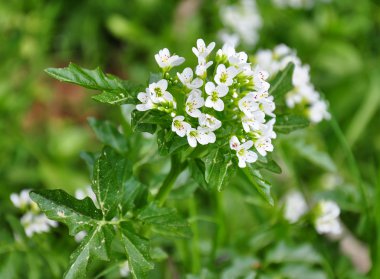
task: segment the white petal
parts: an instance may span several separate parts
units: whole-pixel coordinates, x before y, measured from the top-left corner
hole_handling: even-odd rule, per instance
[[[253,141],[249,140],[242,144],[241,145],[240,147],[246,150],[250,149],[253,145]]]
[[[227,95],[228,91],[228,87],[225,85],[218,85],[216,89],[217,93],[218,91],[218,96],[221,97],[225,97],[223,96]]]
[[[237,150],[239,148],[240,144],[240,142],[236,136],[232,136],[234,137],[231,137],[230,142],[230,148],[234,150]]]
[[[205,86],[205,90],[208,95],[212,95],[211,94],[215,89],[215,84],[212,82],[207,82]]]
[[[223,111],[224,109],[224,103],[221,99],[217,99],[213,106],[215,110],[219,111]]]
[[[252,151],[250,151],[250,150],[246,152],[245,158],[246,162],[251,163],[255,162],[256,161],[258,157],[256,153]]]
[[[245,168],[246,167],[246,163],[244,159],[240,157],[238,157],[239,161],[238,166],[241,168]]]
[[[167,89],[168,85],[168,81],[165,79],[161,79],[161,80],[157,82],[157,86],[161,88],[162,91],[165,91]]]
[[[203,84],[203,80],[202,80],[198,78],[194,79],[191,83],[191,88],[193,88],[193,89],[201,87]]]
[[[205,102],[205,106],[211,108],[214,106],[214,102],[212,101],[212,97],[210,96],[208,96]]]
[[[189,144],[191,147],[195,147],[197,146],[197,142],[196,138],[193,137],[189,135],[187,135],[187,139]]]

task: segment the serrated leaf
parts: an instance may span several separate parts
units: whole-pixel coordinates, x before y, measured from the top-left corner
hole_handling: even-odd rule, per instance
[[[144,223],[152,225],[155,231],[164,235],[171,236],[186,237],[190,235],[190,231],[188,223],[180,217],[177,213],[175,209],[165,208],[160,207],[155,203],[151,203],[139,212],[136,218]]]
[[[149,249],[149,242],[145,239],[136,234],[132,227],[126,223],[122,223],[122,238],[123,242],[127,255],[130,266],[132,276],[136,279],[140,279],[147,278],[148,273],[154,266],[151,260]]]
[[[204,162],[200,159],[195,158],[189,162],[189,166],[192,178],[202,187],[205,189],[207,189],[207,183],[205,179],[205,166]]]
[[[103,143],[110,146],[116,150],[120,153],[126,153],[128,150],[128,145],[126,140],[123,134],[119,132],[115,125],[108,121],[103,121],[95,120],[97,119],[90,117],[92,118],[88,118],[88,122],[91,127],[95,133],[98,139]]]
[[[77,279],[86,278],[87,268],[89,263],[93,258],[97,258],[104,261],[109,261],[109,252],[112,240],[114,237],[114,231],[111,225],[99,225],[101,226],[94,227],[89,233],[82,241],[80,245],[73,253],[70,258],[70,266],[65,274],[64,279]]]
[[[101,69],[97,68],[93,70],[82,68],[71,62],[67,68],[49,68],[44,71],[49,74],[49,75],[61,81],[71,83],[90,89],[102,91],[104,92],[92,98],[103,103],[116,104],[136,103],[136,93],[141,89],[127,81],[122,80],[112,75],[103,73]]]
[[[31,199],[38,204],[41,210],[46,214],[49,219],[55,220],[63,223],[68,226],[70,235],[74,235],[80,231],[85,230],[103,218],[102,212],[96,208],[92,200],[88,197],[82,200],[78,200],[62,190],[39,190],[37,191],[32,191],[30,194]]]
[[[92,183],[92,188],[97,198],[98,203],[103,214],[107,220],[113,218],[122,196],[123,185],[132,174],[132,167],[125,156],[122,156],[110,147],[106,146],[101,153],[101,154],[94,167]]]
[[[278,115],[276,118],[276,122],[274,126],[274,130],[279,133],[285,133],[283,134],[289,133],[295,130],[300,129],[307,127],[310,123],[308,119],[302,116],[298,115]]]
[[[243,172],[250,183],[255,187],[258,192],[269,204],[273,206],[274,202],[270,191],[271,185],[268,181],[264,180],[259,170],[255,169],[251,166],[247,166],[247,167],[242,169]]]
[[[282,172],[281,167],[271,158],[269,154],[266,154],[268,155],[264,157],[259,155],[259,157],[257,161],[252,165],[254,168],[261,169],[265,169],[272,172],[277,174],[281,174]]]
[[[283,70],[278,72],[275,76],[270,82],[271,85],[269,90],[269,94],[274,96],[275,100],[279,99],[282,97],[287,93],[293,89],[293,87],[292,78],[295,65],[293,63],[289,63]]]
[[[208,184],[208,188],[212,190],[216,190],[220,191],[229,181],[234,174],[236,170],[236,168],[233,163],[232,160],[228,154],[226,155],[221,148],[215,148],[207,155],[202,159],[205,165],[205,180]]]

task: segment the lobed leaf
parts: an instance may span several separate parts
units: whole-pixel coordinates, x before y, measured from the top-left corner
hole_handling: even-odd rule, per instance
[[[132,166],[125,157],[119,154],[113,149],[111,147],[105,146],[99,158],[96,162],[94,167],[92,183],[92,188],[97,198],[98,203],[104,216],[107,220],[112,219],[115,215],[116,210],[122,197],[123,185],[132,174]]]
[[[134,110],[131,115],[132,118],[131,123],[132,127],[134,131],[147,132],[152,134],[156,131],[157,127],[157,125],[169,126],[171,120],[168,119],[168,115],[165,113],[158,111],[148,110],[150,111],[142,111]]]
[[[151,203],[139,212],[137,216],[136,215],[137,219],[145,223],[152,225],[154,230],[159,233],[170,236],[186,237],[190,235],[190,231],[188,223],[180,217],[177,213],[175,209],[163,208],[159,207],[157,203]]]
[[[137,279],[141,279],[146,278],[148,273],[154,266],[151,260],[149,249],[149,244],[147,240],[143,238],[136,234],[132,227],[126,223],[122,223],[122,238],[123,242],[127,255],[128,260],[133,278]]]
[[[274,96],[274,99],[277,100],[284,96],[287,93],[293,89],[293,83],[292,81],[293,73],[295,66],[293,63],[288,63],[288,65],[282,70],[278,72],[270,82],[271,85],[269,90],[269,94]]]
[[[112,123],[108,121],[101,121],[97,120],[94,118],[90,117],[89,119],[88,117],[88,122],[91,127],[94,131],[98,139],[103,143],[110,146],[116,150],[120,153],[126,153],[128,150],[128,144],[123,134],[119,132],[115,125]]]
[[[39,190],[37,191],[32,191],[30,194],[31,199],[38,204],[41,210],[46,214],[49,219],[55,220],[64,223],[69,227],[70,235],[74,235],[80,231],[87,229],[97,222],[102,219],[103,216],[101,211],[96,208],[92,200],[88,197],[82,200],[78,200],[62,190]]]
[[[295,130],[300,129],[307,127],[310,123],[308,119],[302,116],[298,115],[294,115],[290,114],[292,115],[280,115],[276,117],[276,122],[274,128],[275,131],[279,133],[289,133]]]
[[[111,243],[114,237],[114,231],[111,225],[100,225],[93,228],[89,233],[82,241],[80,245],[74,252],[70,257],[70,265],[69,269],[65,273],[64,279],[77,279],[86,278],[87,268],[89,264],[91,259],[97,258],[104,261],[109,261],[110,257],[110,249]]]

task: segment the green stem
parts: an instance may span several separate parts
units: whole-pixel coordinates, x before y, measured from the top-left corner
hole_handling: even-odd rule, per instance
[[[161,207],[165,202],[176,180],[180,173],[184,170],[185,166],[185,164],[180,162],[175,156],[171,156],[171,167],[170,171],[164,181],[156,197],[156,199],[158,202]]]
[[[213,241],[212,257],[211,258],[212,261],[215,260],[217,251],[224,243],[226,235],[225,228],[224,223],[225,225],[225,219],[223,207],[223,192],[218,192],[214,194],[216,194],[215,205],[216,215],[216,219],[217,225],[215,235]]]
[[[193,195],[193,197],[189,199],[189,211],[191,218],[194,218],[193,222],[191,223],[191,227],[193,235],[192,242],[192,250],[191,248],[192,254],[192,273],[197,275],[200,271],[201,267],[200,257],[199,244],[199,235],[198,222],[196,219],[198,213],[197,212],[197,206],[195,197]]]

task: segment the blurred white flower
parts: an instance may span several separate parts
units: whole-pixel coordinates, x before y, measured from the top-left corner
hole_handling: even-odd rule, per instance
[[[124,278],[124,277],[128,277],[128,276],[130,273],[130,269],[128,261],[124,261],[120,266],[119,268],[120,276]]]
[[[316,218],[314,222],[316,230],[320,234],[325,234],[340,235],[342,232],[342,228],[339,221],[340,209],[338,205],[334,202],[329,200],[322,200],[317,204],[316,209]]]
[[[27,207],[33,204],[34,209],[39,207],[30,199],[29,194],[31,190],[29,189],[25,189],[21,191],[20,194],[12,193],[10,196],[10,198],[15,207],[25,210]]]
[[[43,214],[36,214],[32,212],[29,211],[22,216],[20,221],[23,226],[25,230],[25,232],[28,237],[32,237],[34,233],[38,234],[50,231],[51,226],[52,227],[57,227],[58,223],[55,221],[49,219]]]
[[[82,189],[77,189],[75,192],[75,196],[76,198],[81,200],[86,198],[87,197],[88,197],[93,201],[96,206],[97,204],[97,200],[96,196],[91,187],[91,186],[88,185]]]
[[[305,200],[303,196],[300,192],[296,191],[291,191],[293,192],[288,193],[285,197],[284,215],[285,219],[289,221],[289,223],[296,223],[301,217],[307,213],[308,209],[308,207]]]
[[[77,233],[74,237],[75,241],[78,243],[79,243],[87,236],[87,232],[85,231],[81,231]]]

